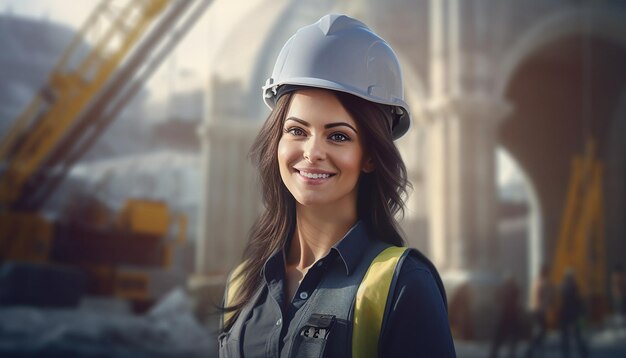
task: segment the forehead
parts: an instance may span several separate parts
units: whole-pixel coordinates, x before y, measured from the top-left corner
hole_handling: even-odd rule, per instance
[[[288,109],[286,118],[292,117],[296,117],[311,123],[322,123],[342,121],[350,124],[356,126],[356,122],[333,93],[332,91],[320,89],[305,89],[294,92]]]

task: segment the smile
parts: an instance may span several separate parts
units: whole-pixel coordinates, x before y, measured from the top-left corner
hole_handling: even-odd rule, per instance
[[[324,179],[330,177],[330,174],[316,174],[312,173],[300,172],[301,175],[308,178],[315,179],[322,178]]]
[[[305,178],[310,179],[327,179],[335,175],[336,174],[328,173],[314,173],[303,171],[297,170],[299,174],[300,175]]]

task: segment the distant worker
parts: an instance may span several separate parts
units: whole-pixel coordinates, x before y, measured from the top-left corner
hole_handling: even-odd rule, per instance
[[[509,348],[509,356],[514,358],[519,335],[520,321],[519,288],[513,274],[506,273],[502,284],[497,294],[497,301],[500,305],[495,328],[494,337],[490,353],[490,357],[498,357],[498,351],[503,343],[508,342]]]
[[[530,293],[530,309],[532,317],[532,336],[526,353],[526,357],[532,357],[534,353],[538,351],[543,357],[543,345],[547,330],[547,314],[553,303],[554,299],[554,289],[549,280],[550,268],[548,264],[543,264],[538,275],[533,281]]]
[[[263,100],[272,110],[252,146],[251,157],[259,171],[265,209],[251,231],[243,262],[231,275],[226,287],[223,326],[219,339],[220,357],[456,357],[448,322],[445,293],[438,273],[429,260],[417,251],[403,248],[403,239],[396,217],[402,211],[408,182],[406,168],[394,141],[408,131],[410,120],[409,109],[404,100],[402,80],[398,59],[387,43],[360,21],[343,15],[332,14],[298,30],[286,43],[279,54],[272,74],[263,88]]]
[[[588,357],[588,349],[581,332],[580,321],[584,313],[584,303],[580,294],[578,285],[577,285],[573,269],[568,268],[565,273],[560,289],[560,295],[559,324],[561,332],[561,350],[564,358],[570,357],[570,334],[574,333],[574,339],[581,357]]]
[[[626,328],[626,276],[624,269],[621,265],[616,265],[612,271],[611,276],[611,294],[614,317],[615,328]]]

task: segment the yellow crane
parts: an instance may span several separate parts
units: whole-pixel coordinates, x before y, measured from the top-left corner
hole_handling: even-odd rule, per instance
[[[554,285],[559,285],[567,269],[572,269],[582,295],[590,305],[590,318],[595,321],[600,319],[607,313],[606,274],[606,262],[603,201],[603,164],[596,156],[595,140],[589,139],[586,145],[586,151],[584,156],[575,156],[572,162],[572,173],[569,185],[563,218],[555,253],[555,260],[551,274],[551,280]]]
[[[50,74],[47,82],[18,117],[0,143],[0,263],[12,260],[48,261],[55,234],[54,224],[42,217],[38,211],[75,163],[140,88],[187,31],[193,26],[210,4],[212,0],[102,0],[73,39]],[[170,222],[177,221],[184,234],[185,218],[174,218],[163,204],[142,200],[130,200],[119,215],[115,229],[139,234],[164,235]],[[145,220],[161,222],[159,230],[145,229]],[[163,266],[171,262],[171,249],[163,248]]]

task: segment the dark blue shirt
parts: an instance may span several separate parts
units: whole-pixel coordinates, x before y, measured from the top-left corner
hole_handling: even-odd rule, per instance
[[[239,319],[246,319],[240,339],[241,347],[245,357],[276,357],[287,356],[291,343],[286,334],[291,323],[298,322],[301,309],[332,265],[339,265],[347,277],[355,269],[371,242],[365,225],[359,222],[330,251],[326,256],[318,261],[308,270],[292,300],[288,303],[284,293],[285,275],[284,250],[277,251],[266,261],[263,272],[264,285],[250,315]],[[387,357],[456,357],[449,327],[447,313],[442,294],[428,264],[411,255],[403,263],[393,295],[390,313],[381,335],[381,355]]]

